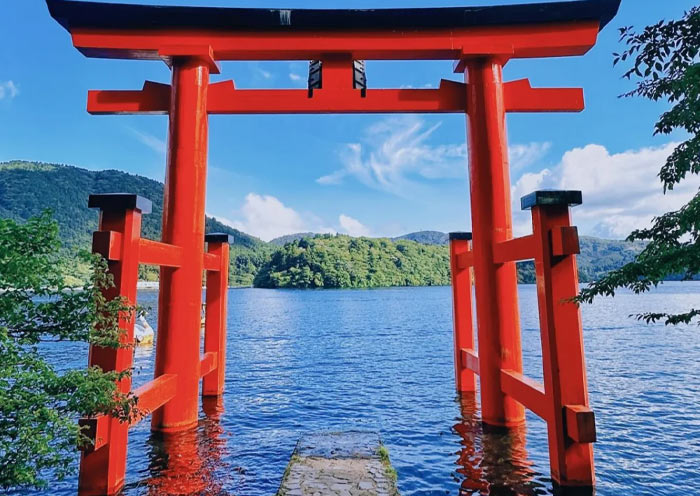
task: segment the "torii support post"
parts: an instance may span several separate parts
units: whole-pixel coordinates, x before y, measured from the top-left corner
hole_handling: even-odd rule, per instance
[[[175,48],[162,50],[164,56],[172,56],[172,87],[169,117],[168,152],[164,197],[162,242],[181,247],[184,263],[180,268],[162,267],[160,277],[159,310],[159,335],[157,341],[155,375],[177,374],[177,396],[152,415],[152,429],[165,432],[174,432],[189,429],[197,425],[200,370],[199,344],[200,336],[205,217],[205,195],[208,133],[207,96],[210,69],[213,65],[210,48],[206,47],[199,51],[189,50],[185,53]]]
[[[142,214],[151,213],[151,201],[136,195],[124,194],[90,195],[89,208],[100,208],[99,227],[93,238],[93,251],[110,259],[109,252],[114,249],[120,253],[119,260],[108,261],[109,271],[114,279],[114,287],[106,290],[105,298],[124,298],[127,305],[136,305],[139,246]],[[80,424],[93,428],[94,446],[82,452],[79,476],[79,490],[82,495],[114,494],[123,486],[125,476],[128,433],[129,425],[111,417],[106,417],[99,423],[94,418]],[[134,315],[120,315],[119,326],[124,332],[120,339],[125,347],[115,348],[90,347],[89,366],[99,366],[103,371],[129,371],[133,365]],[[131,379],[128,375],[119,381],[120,392],[128,393],[131,388]],[[119,240],[119,246],[112,246],[112,240]],[[117,236],[110,235],[118,232]]]
[[[472,278],[471,274],[472,258],[471,244],[472,234],[467,232],[449,233],[451,270],[451,278],[453,294],[454,350],[455,384],[458,392],[476,392],[476,380],[474,366],[478,367],[478,361],[473,361],[474,351],[474,341],[472,307]]]
[[[213,256],[213,262],[219,266],[208,267],[205,258],[205,268],[207,268],[206,285],[205,333],[204,346],[205,357],[209,354],[215,354],[216,362],[216,370],[204,375],[202,387],[202,397],[218,396],[223,393],[225,378],[227,302],[229,255],[229,246],[233,241],[233,237],[227,234],[213,233],[205,235],[205,240],[207,244],[207,256]]]
[[[497,264],[534,259],[540,323],[544,385],[523,375],[521,371],[505,368],[498,369],[500,391],[505,395],[527,408],[547,422],[551,472],[555,486],[578,488],[577,494],[590,494],[595,483],[592,443],[596,441],[595,416],[589,408],[580,310],[572,300],[579,292],[575,256],[580,251],[577,230],[571,223],[569,206],[581,204],[581,191],[537,191],[521,199],[522,209],[532,209],[533,234],[493,244],[493,260]],[[460,350],[462,365],[483,376],[485,363],[467,347]],[[465,266],[476,263],[475,257],[457,253],[452,250],[452,264],[463,270]],[[479,337],[479,354],[487,352]]]
[[[521,199],[522,209],[532,209],[533,238],[543,361],[544,365],[544,385],[552,416],[548,423],[548,436],[552,477],[555,482],[564,486],[594,486],[595,477],[592,442],[596,439],[594,414],[589,408],[581,316],[579,306],[570,300],[579,294],[577,266],[574,254],[579,253],[579,241],[576,227],[571,226],[570,206],[582,204],[581,191],[537,191]]]
[[[510,428],[525,421],[523,406],[502,392],[500,384],[500,369],[507,369],[522,372],[520,328],[517,298],[517,278],[515,262],[497,263],[494,259],[494,245],[512,237],[512,223],[506,125],[505,118],[506,112],[501,60],[497,56],[467,59],[465,66],[465,78],[467,85],[467,111],[472,226],[474,234],[473,252],[478,336],[482,415],[482,421],[489,426]]]

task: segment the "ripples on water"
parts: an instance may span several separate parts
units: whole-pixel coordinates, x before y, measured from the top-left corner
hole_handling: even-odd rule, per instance
[[[483,433],[475,397],[456,398],[453,390],[452,335],[450,287],[366,290],[304,291],[237,289],[229,291],[226,391],[222,400],[203,403],[198,430],[171,436],[150,434],[148,420],[130,430],[126,495],[153,494],[274,495],[297,440],[303,432],[327,430],[378,430],[389,449],[402,495],[552,495],[544,423],[529,412],[527,427],[507,434]],[[627,315],[652,309],[679,310],[698,304],[699,283],[671,283],[646,296],[621,294],[613,300],[603,299],[583,309],[591,402],[596,412],[599,442],[595,444],[599,496],[700,494],[700,328],[640,324]],[[520,286],[520,298],[525,369],[530,376],[542,379],[535,286]],[[54,361],[64,367],[83,366],[88,356],[85,347],[72,344],[58,344],[46,349]],[[152,379],[153,364],[152,349],[136,351],[135,387]],[[138,303],[154,307],[148,321],[155,325],[156,292],[142,291]],[[75,494],[75,479],[55,485],[47,494]]]

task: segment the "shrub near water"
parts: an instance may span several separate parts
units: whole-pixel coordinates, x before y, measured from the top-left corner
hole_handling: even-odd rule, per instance
[[[12,488],[48,487],[49,481],[62,478],[75,472],[77,457],[76,447],[81,444],[89,445],[90,441],[78,427],[77,417],[102,413],[111,414],[122,420],[129,420],[137,414],[135,396],[118,391],[115,381],[129,376],[130,370],[120,373],[103,371],[97,367],[74,370],[59,370],[40,353],[42,343],[62,341],[83,342],[111,348],[121,347],[122,332],[118,325],[118,315],[129,316],[135,310],[120,299],[106,300],[102,293],[114,285],[105,260],[84,254],[84,263],[91,268],[90,280],[77,290],[68,287],[62,273],[58,226],[46,212],[23,223],[0,218],[0,492]]]
[[[255,277],[254,286],[268,288],[362,288],[425,285],[449,285],[449,254],[445,247],[425,245],[410,241],[392,241],[388,239],[353,238],[346,235],[323,235],[312,238],[306,238],[289,243],[275,252]]]

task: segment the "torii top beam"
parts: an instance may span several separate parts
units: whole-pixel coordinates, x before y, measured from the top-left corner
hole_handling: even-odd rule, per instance
[[[346,10],[172,7],[58,0],[47,0],[51,15],[72,34],[74,44],[84,55],[92,57],[148,59],[164,58],[159,52],[165,45],[211,45],[216,60],[314,60],[330,53],[350,54],[354,59],[460,59],[465,54],[501,54],[513,57],[537,57],[581,55],[594,45],[597,34],[616,14],[621,0],[591,0],[483,7],[428,8],[360,10]]]
[[[308,93],[304,90],[238,90],[231,81],[211,84],[206,111],[219,114],[302,113],[464,112],[466,108],[464,84],[442,80],[438,89],[375,89],[359,92],[352,87],[352,60],[392,60],[446,59],[455,61],[455,72],[463,72],[465,60],[482,57],[495,58],[504,63],[513,58],[583,55],[595,44],[598,32],[616,15],[621,0],[591,0],[483,7],[351,10],[273,9],[191,7],[171,7],[62,0],[46,0],[51,14],[71,35],[74,46],[88,57],[163,60],[170,65],[175,57],[195,57],[205,60],[213,74],[218,72],[217,60],[323,60],[324,88]],[[90,91],[87,110],[96,114],[135,113],[168,113],[170,86],[147,82],[141,91]],[[583,92],[579,89],[532,89],[526,79],[504,85],[507,112],[579,111],[583,109]]]

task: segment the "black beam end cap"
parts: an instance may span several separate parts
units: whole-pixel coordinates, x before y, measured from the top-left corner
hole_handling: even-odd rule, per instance
[[[228,234],[224,233],[209,233],[205,235],[205,243],[225,243],[232,244],[234,243],[234,239],[233,235]]]
[[[521,210],[527,210],[537,206],[554,206],[561,205],[574,206],[582,204],[582,195],[581,191],[575,190],[537,190],[521,198]]]
[[[468,241],[472,240],[472,233],[470,232],[450,232],[449,235],[449,239],[450,241],[457,240],[464,240]]]
[[[88,208],[98,208],[104,211],[111,211],[109,212],[132,210],[138,210],[143,214],[150,214],[152,211],[152,202],[146,198],[135,194],[123,193],[109,193],[105,194],[93,194],[89,196],[88,203]]]

